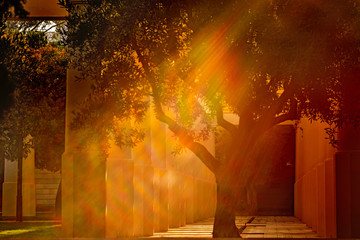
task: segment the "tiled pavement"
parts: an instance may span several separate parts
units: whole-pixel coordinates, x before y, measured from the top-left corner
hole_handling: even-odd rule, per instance
[[[236,224],[239,229],[243,229],[241,236],[243,238],[318,238],[317,234],[295,217],[287,216],[257,216],[253,218],[250,216],[238,216],[236,219]],[[170,238],[179,238],[190,237],[197,238],[212,238],[212,229],[214,218],[192,224],[190,224],[177,228],[170,228],[167,232],[155,233],[153,237],[157,238],[161,237]],[[247,222],[251,221],[251,223]]]
[[[283,216],[259,216],[254,219],[250,224],[247,224],[245,229],[241,235],[244,238],[253,238],[251,237],[260,238],[314,238],[318,237],[316,233],[310,228],[303,223],[295,217]]]

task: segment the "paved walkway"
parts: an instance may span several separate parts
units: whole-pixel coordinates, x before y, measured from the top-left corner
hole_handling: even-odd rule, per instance
[[[243,229],[241,236],[243,238],[318,238],[317,234],[295,217],[287,216],[258,216],[254,217],[248,216],[240,216],[236,218],[236,224],[239,229]],[[170,228],[167,232],[159,233],[155,233],[153,237],[178,238],[178,237],[182,238],[186,237],[193,238],[211,238],[212,236],[213,218],[177,228]]]

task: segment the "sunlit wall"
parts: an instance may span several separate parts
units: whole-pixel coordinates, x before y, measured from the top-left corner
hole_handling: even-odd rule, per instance
[[[294,205],[295,216],[299,218],[305,223],[311,227],[322,237],[336,237],[336,221],[335,214],[336,210],[335,201],[335,161],[334,156],[335,150],[326,139],[326,134],[324,130],[327,124],[316,122],[310,123],[307,119],[302,119],[300,124],[297,129],[296,148],[296,164],[295,162],[296,171]]]

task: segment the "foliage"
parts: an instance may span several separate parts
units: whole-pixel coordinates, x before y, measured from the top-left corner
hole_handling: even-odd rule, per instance
[[[187,13],[179,10],[180,3],[175,2],[169,3],[159,3],[136,1],[121,2],[113,1],[102,2],[98,1],[90,1],[88,6],[76,6],[71,13],[68,24],[68,43],[70,44],[69,53],[73,57],[71,61],[83,74],[83,77],[91,80],[93,87],[93,94],[84,105],[83,111],[77,114],[75,124],[79,126],[101,126],[101,131],[114,133],[114,121],[126,121],[132,116],[137,123],[142,119],[149,104],[149,98],[152,94],[150,85],[136,53],[135,48],[141,53],[148,63],[147,67],[158,84],[158,90],[162,100],[166,101],[170,108],[186,109],[185,87],[183,82],[169,70],[176,67],[175,61],[186,55],[189,49],[188,43],[191,31],[186,25],[189,21]],[[185,125],[191,125],[193,118],[189,116],[179,115],[179,120]],[[141,139],[141,135],[137,134],[127,138],[135,141],[119,141],[134,144]],[[194,115],[200,115],[201,109],[200,105],[193,105]],[[171,91],[179,92],[183,91],[183,95],[174,96]],[[164,76],[172,74],[175,78],[171,81]],[[127,132],[134,133],[139,133],[138,128]],[[175,101],[183,102],[183,105],[175,104]],[[171,14],[178,14],[172,19]]]
[[[15,16],[24,17],[29,13],[23,8],[24,0],[13,0],[15,1],[0,0],[0,37],[5,34],[5,30],[6,26],[5,23],[8,18]],[[14,83],[8,78],[7,74],[6,67],[0,64],[0,118],[2,117],[3,111],[7,109],[11,106],[12,102],[12,94],[14,90]],[[8,47],[6,40],[4,43],[4,39],[0,39],[0,61],[2,62]]]
[[[30,19],[25,21],[17,20],[7,21],[5,22],[7,30],[8,29],[13,30],[21,32],[31,32],[37,34],[43,34],[47,37],[47,41],[45,42],[49,42],[52,44],[56,44],[64,46],[64,40],[66,37],[63,33],[65,25],[65,21],[63,20],[30,20]]]
[[[0,26],[2,27],[4,24],[4,22],[7,18],[17,16],[21,17],[25,17],[28,13],[24,8],[23,4],[25,3],[25,0],[15,0],[9,1],[5,0],[1,0],[0,3],[0,13],[1,21]]]
[[[334,1],[323,6],[309,1],[233,1],[228,4],[218,4],[196,1],[192,3],[176,1],[104,1],[94,0],[85,5],[70,6],[68,39],[73,63],[92,83],[94,91],[85,108],[88,112],[78,115],[78,125],[101,120],[105,112],[107,116],[107,123],[100,126],[111,126],[113,118],[122,119],[131,116],[141,120],[147,105],[148,96],[156,97],[160,103],[176,112],[176,119],[181,126],[186,127],[194,138],[205,137],[209,129],[208,121],[217,114],[220,105],[240,116],[243,123],[260,126],[261,132],[282,121],[297,119],[303,116],[313,120],[325,121],[334,129],[348,123],[357,124],[358,117],[351,107],[344,107],[344,82],[348,81],[356,85],[358,80],[354,77],[358,69],[358,51],[359,5],[353,1]],[[203,128],[195,134],[194,123],[201,121]]]
[[[308,0],[202,1],[174,1],[160,0],[154,1],[126,0],[118,1],[90,0],[84,5],[72,5],[63,0],[63,4],[69,8],[68,31],[68,41],[72,64],[92,86],[92,92],[79,111],[75,113],[74,127],[92,128],[94,132],[101,132],[104,139],[112,132],[117,121],[127,121],[131,118],[141,121],[150,105],[159,120],[165,123],[185,147],[195,153],[216,176],[218,187],[218,208],[215,219],[214,230],[220,224],[228,233],[214,231],[214,237],[238,236],[231,209],[239,194],[228,190],[257,182],[251,176],[260,175],[254,157],[256,143],[267,130],[284,121],[304,118],[326,122],[329,126],[327,132],[331,143],[336,143],[336,131],[349,124],[359,125],[360,95],[359,84],[360,68],[360,12],[358,0],[312,1]],[[227,131],[229,139],[226,143],[227,155],[222,159],[217,159],[198,140],[207,137],[215,118],[218,125]],[[239,121],[235,124],[224,120],[224,111],[238,115]],[[132,145],[141,139],[129,133],[131,141],[118,141]]]
[[[1,65],[1,90],[3,94],[1,103],[2,107],[0,110],[0,117],[2,117],[4,111],[12,105],[13,101],[13,93],[19,77],[14,76],[10,76],[9,72],[9,68],[13,68],[15,72],[17,70],[16,66],[22,61],[19,57],[13,61],[8,57],[12,55],[26,56],[26,49],[24,48],[25,40],[23,36],[19,33],[15,33],[10,35],[6,30],[2,30],[0,40],[0,45],[1,57],[0,61]]]
[[[9,30],[1,37],[1,41],[8,46],[5,56],[1,64],[6,67],[7,75],[14,84],[13,101],[13,105],[4,115],[1,122],[1,137],[2,145],[5,146],[5,157],[10,160],[17,160],[16,154],[19,145],[19,141],[27,139],[24,143],[23,149],[26,153],[31,147],[35,147],[37,151],[36,162],[37,167],[44,168],[51,170],[58,170],[61,153],[63,152],[65,107],[65,70],[66,64],[65,49],[58,48],[47,44],[45,35],[42,33],[27,33],[27,34]],[[29,135],[33,136],[32,139],[25,138]]]
[[[248,62],[251,76],[255,77],[253,85],[257,85],[255,93],[252,97],[255,101],[265,101],[256,106],[265,109],[269,107],[269,102],[264,95],[270,92],[275,93],[282,89],[291,93],[291,97],[297,104],[297,113],[299,117],[305,117],[311,120],[319,120],[328,123],[331,129],[338,129],[347,124],[358,125],[359,117],[357,110],[360,102],[357,96],[360,92],[355,89],[359,84],[359,32],[360,28],[359,21],[360,8],[358,2],[349,0],[349,1],[314,2],[308,1],[274,1],[250,12],[249,33],[252,42],[245,58]],[[267,90],[261,94],[258,90],[262,86],[275,89],[275,91]],[[279,109],[285,111],[285,107],[283,103]],[[263,111],[259,111],[257,115],[261,116]]]

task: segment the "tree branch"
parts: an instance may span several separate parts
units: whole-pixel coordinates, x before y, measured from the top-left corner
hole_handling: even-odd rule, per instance
[[[156,118],[160,121],[168,125],[169,129],[177,136],[182,144],[190,150],[214,173],[219,169],[219,162],[215,158],[208,150],[208,149],[201,144],[195,141],[191,135],[190,135],[188,130],[178,124],[171,118],[164,113],[158,96],[157,92],[153,90],[153,98],[155,109]]]
[[[258,123],[262,125],[260,127],[265,131],[273,126],[288,120],[296,120],[300,117],[299,116],[297,112],[297,106],[298,104],[296,99],[292,98],[290,101],[290,108],[288,112],[277,116],[275,116],[270,120],[266,121],[266,119],[260,123]]]
[[[282,110],[283,106],[287,101],[293,97],[295,90],[294,92],[294,88],[290,87],[288,89],[287,87],[284,91],[274,103],[270,108],[269,110],[269,114],[270,114],[273,116],[278,112]]]
[[[263,115],[259,121],[258,120],[257,125],[261,125],[261,129],[262,128],[266,127],[267,129],[277,124],[286,120],[291,120],[294,118],[296,119],[297,117],[297,102],[294,98],[295,89],[294,85],[295,84],[291,82],[285,87],[283,92],[278,98]],[[277,115],[283,111],[284,106],[289,100],[290,98],[291,100],[291,106],[289,112],[290,115],[284,114],[277,117]],[[295,116],[293,115],[294,113],[293,111],[295,111]]]
[[[141,63],[148,81],[151,86],[153,95],[152,94],[155,108],[155,114],[157,119],[162,122],[168,125],[169,129],[177,136],[182,144],[190,150],[214,173],[219,169],[219,163],[216,159],[209,151],[206,147],[199,143],[194,141],[194,138],[190,135],[188,130],[176,123],[176,121],[171,118],[164,113],[160,100],[160,96],[158,92],[157,88],[154,82],[148,65],[145,59],[142,55],[140,50],[136,43],[137,42],[132,42],[133,46],[136,53],[138,57],[139,62]]]
[[[274,117],[273,122],[272,120],[274,126],[275,125],[288,120],[297,120],[299,117],[297,107],[298,107],[298,103],[296,99],[292,98],[290,101],[290,107],[289,111],[285,114],[279,115],[281,116]]]
[[[271,126],[274,126],[280,123],[284,122],[288,120],[296,120],[297,118],[291,113],[285,113],[287,114],[283,114],[278,116],[274,118],[271,122],[272,123]]]
[[[222,106],[219,106],[217,110],[217,124],[222,127],[226,130],[231,134],[233,135],[237,131],[237,127],[231,123],[225,120],[223,114],[223,110]]]
[[[61,24],[63,23],[57,23],[51,26],[43,32],[45,32],[45,33],[49,31],[55,27],[56,27]]]
[[[42,21],[40,21],[36,23],[35,26],[34,25],[30,31],[32,31],[36,30],[38,26],[42,23],[44,22]]]

